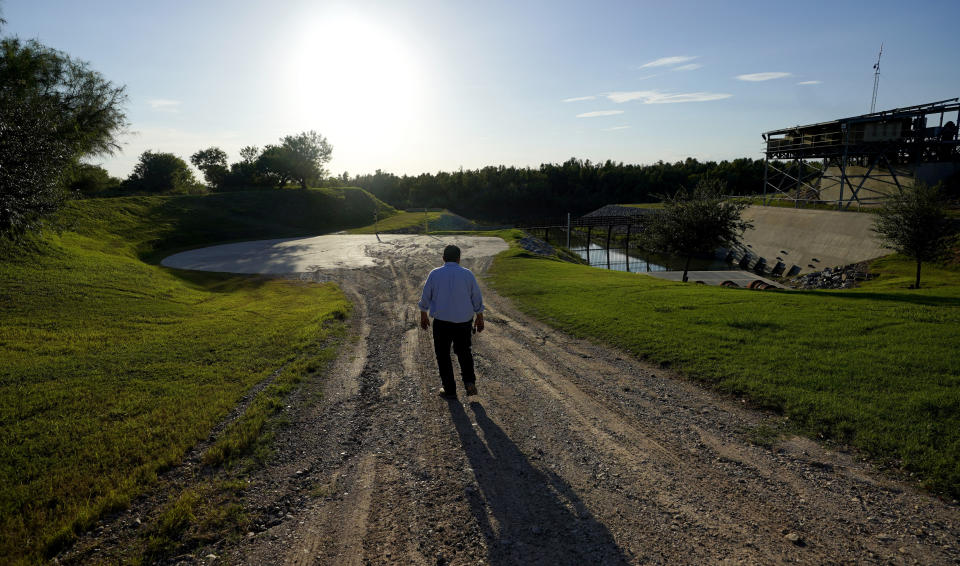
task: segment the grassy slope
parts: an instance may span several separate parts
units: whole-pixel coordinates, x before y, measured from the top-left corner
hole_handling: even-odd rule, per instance
[[[423,233],[425,225],[428,232],[434,232],[440,230],[469,230],[475,226],[473,222],[447,211],[439,212],[407,212],[403,211],[386,218],[381,218],[378,223],[347,230],[348,233],[357,234],[371,234],[375,232],[386,233],[392,232],[397,233]]]
[[[875,263],[882,277],[854,291],[763,292],[667,282],[658,279],[533,258],[515,248],[495,260],[491,278],[498,290],[516,299],[522,308],[576,335],[598,339],[659,363],[669,363],[686,375],[726,391],[747,396],[757,404],[783,412],[805,432],[852,444],[881,459],[894,459],[934,489],[960,495],[960,314],[960,269],[924,268],[924,290],[908,290],[913,263],[892,257]]]
[[[209,431],[253,384],[278,373],[283,380],[291,367],[302,375],[314,372],[329,353],[327,343],[341,331],[336,321],[349,312],[349,304],[336,287],[250,277],[176,271],[154,265],[167,251],[200,245],[206,242],[320,233],[369,222],[375,202],[360,190],[243,193],[197,197],[137,197],[71,202],[56,221],[64,229],[33,242],[31,251],[0,261],[0,504],[0,555],[5,561],[34,560],[44,547],[51,549],[106,509],[121,506]],[[226,446],[213,459],[222,460],[241,446]]]

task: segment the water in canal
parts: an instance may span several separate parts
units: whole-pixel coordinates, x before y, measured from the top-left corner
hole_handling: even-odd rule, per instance
[[[674,271],[681,271],[684,266],[684,258],[650,253],[632,247],[628,256],[623,250],[611,249],[609,253],[609,261],[607,250],[599,245],[591,243],[589,253],[589,264],[595,267],[608,268],[612,270],[635,272]],[[719,259],[710,259],[692,258],[690,265],[690,271],[708,271],[729,270],[737,268]],[[587,248],[583,247],[573,247],[571,251],[588,260]]]

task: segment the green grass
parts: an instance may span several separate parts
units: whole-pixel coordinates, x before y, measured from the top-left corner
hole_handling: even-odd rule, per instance
[[[139,539],[120,550],[119,556],[112,556],[110,561],[121,563],[142,564],[161,563],[173,556],[196,551],[199,546],[226,539],[236,541],[250,528],[250,519],[244,512],[241,500],[246,484],[232,486],[221,482],[212,482],[182,491],[163,505],[156,521],[142,529]]]
[[[61,232],[50,231],[16,249],[6,243],[0,263],[0,538],[0,556],[4,563],[32,563],[63,546],[105,512],[124,507],[224,418],[255,383],[275,378],[205,456],[210,465],[225,463],[250,450],[282,397],[306,376],[323,370],[344,330],[341,322],[350,312],[350,304],[335,286],[244,276],[171,270],[154,264],[168,252],[213,242],[322,233],[366,223],[378,203],[363,191],[343,190],[257,192],[202,196],[95,199],[70,203],[55,220]],[[179,510],[164,529],[178,529]]]
[[[857,446],[880,461],[899,466],[922,477],[926,487],[960,496],[960,313],[960,269],[925,266],[922,290],[907,290],[914,264],[894,256],[877,261],[874,266],[882,275],[860,289],[847,291],[756,291],[674,283],[640,275],[607,271],[545,259],[533,258],[514,247],[497,258],[491,270],[491,281],[499,291],[517,300],[521,308],[573,334],[611,344],[654,362],[666,365],[723,391],[748,397],[756,405],[784,413],[802,432]]]
[[[386,218],[380,218],[376,224],[370,224],[348,230],[349,233],[356,234],[373,234],[376,230],[380,232],[411,231],[423,232],[425,219],[428,225],[438,220],[443,213],[439,212],[408,212],[402,211]]]
[[[410,212],[402,211],[385,218],[381,218],[377,223],[347,230],[350,234],[372,234],[376,231],[383,233],[424,233],[425,222],[427,231],[431,233],[442,230],[468,230],[476,226],[473,222],[447,211],[431,212]]]

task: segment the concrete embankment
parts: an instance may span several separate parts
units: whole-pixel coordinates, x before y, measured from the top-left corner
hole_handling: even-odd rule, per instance
[[[848,264],[871,259],[892,253],[882,247],[876,234],[871,229],[876,216],[868,213],[751,206],[743,214],[743,218],[750,221],[755,227],[744,234],[743,241],[749,255],[765,259],[768,268],[773,268],[779,261],[785,264],[784,273],[788,273],[796,265],[800,273],[818,271],[826,267]]]

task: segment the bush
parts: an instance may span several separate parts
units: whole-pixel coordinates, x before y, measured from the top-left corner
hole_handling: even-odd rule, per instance
[[[5,38],[0,41],[0,237],[10,240],[20,240],[22,235],[41,226],[42,218],[58,209],[66,197],[64,183],[70,166],[85,156],[107,154],[118,148],[116,136],[127,123],[121,107],[126,100],[123,87],[113,85],[83,62],[34,41],[23,42],[15,38]]]
[[[197,182],[185,161],[172,153],[154,152],[149,150],[141,154],[139,161],[131,174],[124,183],[124,191],[153,194],[167,193],[174,194],[202,194],[206,192],[205,188]]]
[[[104,167],[81,163],[70,168],[67,172],[65,182],[66,189],[75,196],[88,197],[103,196],[104,193],[112,192],[120,187],[122,182],[119,178],[111,177]]]
[[[58,135],[54,125],[56,113],[46,104],[38,100],[18,101],[0,95],[0,237],[16,241],[25,233],[39,228],[43,217],[56,211],[65,199],[62,181],[65,171],[73,156],[73,147]]]

